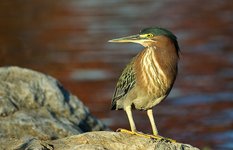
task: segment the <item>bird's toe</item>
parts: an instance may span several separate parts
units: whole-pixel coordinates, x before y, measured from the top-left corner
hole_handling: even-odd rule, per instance
[[[115,131],[117,132],[121,132],[130,134],[134,134],[138,132],[136,131],[131,131],[126,129],[120,128],[119,128]]]
[[[162,141],[170,143],[174,143],[177,141],[170,138],[165,137],[158,135],[150,135],[150,138]]]
[[[171,143],[175,143],[176,141],[172,139],[158,135],[155,135],[147,134],[137,131],[132,131],[125,129],[120,128],[115,131],[117,132],[125,133],[129,134],[139,136],[146,138],[148,138],[152,139],[166,142]]]

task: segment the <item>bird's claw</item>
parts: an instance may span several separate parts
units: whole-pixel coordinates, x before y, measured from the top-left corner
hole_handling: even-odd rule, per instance
[[[141,132],[136,131],[135,133],[135,131],[131,131],[124,129],[120,128],[115,131],[117,132],[121,132],[125,133],[139,136],[143,137],[157,140],[166,142],[171,143],[175,143],[176,141],[172,139],[160,136],[161,135],[155,135],[145,134]]]

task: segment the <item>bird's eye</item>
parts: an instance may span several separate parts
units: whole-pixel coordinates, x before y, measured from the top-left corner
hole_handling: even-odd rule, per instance
[[[150,33],[146,35],[148,38],[154,37],[152,36],[154,35]]]

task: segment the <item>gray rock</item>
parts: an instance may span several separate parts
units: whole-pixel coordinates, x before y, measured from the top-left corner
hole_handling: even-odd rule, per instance
[[[34,137],[45,140],[50,139],[56,139],[85,132],[92,131],[107,130],[108,128],[100,121],[91,115],[89,111],[78,98],[70,93],[55,79],[47,75],[34,71],[17,67],[4,67],[0,69],[0,150],[4,144],[2,139],[11,138],[13,137],[18,139]]]
[[[33,139],[23,144],[16,147],[12,147],[10,148],[19,150],[26,149],[31,149],[52,150],[106,150],[197,150],[199,149],[191,146],[191,145],[179,143],[170,143],[163,141],[158,141],[154,139],[151,139],[135,135],[128,134],[124,133],[105,131],[97,131],[93,132],[90,132],[78,135],[71,136],[69,137],[56,140],[48,141],[44,141]]]

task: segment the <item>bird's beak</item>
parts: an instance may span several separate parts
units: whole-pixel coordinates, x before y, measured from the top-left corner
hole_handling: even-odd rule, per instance
[[[114,39],[107,41],[110,42],[114,42],[118,43],[119,41],[119,43],[126,42],[130,42],[139,43],[137,42],[141,39],[138,33],[137,35],[133,35],[125,37]]]

